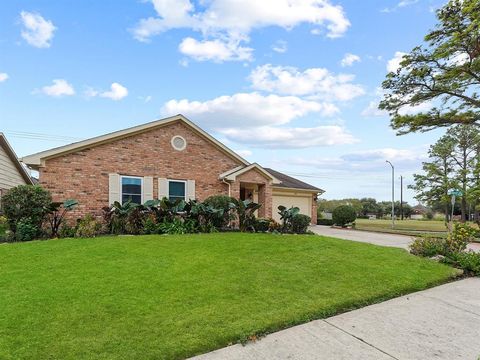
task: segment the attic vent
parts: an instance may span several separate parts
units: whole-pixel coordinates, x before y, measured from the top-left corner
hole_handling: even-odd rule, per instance
[[[176,150],[181,151],[185,149],[187,144],[186,145],[186,140],[181,136],[177,136],[179,135],[172,137],[171,141],[172,147]]]

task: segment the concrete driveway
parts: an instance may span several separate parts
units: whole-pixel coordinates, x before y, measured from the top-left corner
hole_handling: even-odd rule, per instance
[[[409,245],[413,239],[411,236],[392,234],[371,232],[355,230],[334,228],[327,226],[315,225],[317,226],[311,226],[309,229],[317,234],[332,237],[349,240],[374,244],[377,245],[402,248],[408,250]]]
[[[331,228],[333,227],[316,225],[309,227],[309,229],[319,235],[326,236],[355,241],[368,243],[383,246],[403,248],[404,249],[409,250],[409,245],[414,237],[403,235],[371,232],[347,229]],[[480,243],[472,243],[467,246],[467,250],[472,250],[480,253]]]
[[[239,344],[192,358],[196,360],[244,360],[263,359],[267,360],[294,359],[302,360],[317,359],[404,359],[412,360],[446,359],[463,359],[478,360],[480,352],[480,278],[469,278],[366,307],[322,320],[317,320],[272,334],[254,343],[243,346]]]

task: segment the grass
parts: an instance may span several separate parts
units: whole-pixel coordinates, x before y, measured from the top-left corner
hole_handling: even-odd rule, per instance
[[[371,220],[367,219],[356,219],[356,229],[361,230],[381,232],[409,235],[413,236],[423,234],[428,234],[441,236],[446,236],[447,230],[443,221],[433,220],[396,220],[394,229],[391,228],[391,220],[375,219]]]
[[[455,276],[456,271],[450,267],[410,255],[402,250],[315,236],[284,236],[264,234],[219,233],[215,234],[170,236],[105,237],[90,239],[65,239],[0,245],[0,359],[179,359],[205,352],[247,339],[251,335],[263,334],[425,288],[447,281]]]

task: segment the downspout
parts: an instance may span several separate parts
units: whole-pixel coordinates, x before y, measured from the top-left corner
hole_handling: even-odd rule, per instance
[[[223,178],[222,181],[224,183],[228,186],[228,196],[231,197],[231,184],[229,182],[225,181],[225,178]]]

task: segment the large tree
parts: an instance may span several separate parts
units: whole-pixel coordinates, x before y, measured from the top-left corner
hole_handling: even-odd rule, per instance
[[[401,134],[418,131],[425,131],[454,124],[480,124],[480,96],[478,92],[480,85],[480,0],[451,0],[444,7],[437,11],[438,25],[425,36],[425,44],[416,47],[408,54],[404,56],[397,70],[388,74],[383,84],[385,95],[379,107],[389,112],[391,119],[391,126]],[[413,111],[412,106],[416,110],[425,109],[422,111]]]
[[[461,188],[463,195],[461,198],[461,212],[462,220],[468,220],[467,213],[467,199],[472,199],[473,191],[475,184],[474,173],[476,169],[479,153],[477,153],[480,142],[480,133],[476,127],[469,125],[460,125],[449,129],[446,135],[455,145],[452,155],[455,165],[455,171],[454,180]]]
[[[447,192],[456,185],[453,178],[454,168],[455,164],[452,155],[455,148],[455,141],[449,136],[444,136],[436,143],[429,148],[429,161],[423,162],[423,167],[424,174],[414,174],[414,184],[410,186],[416,193],[416,199],[430,206],[437,204],[441,204],[445,215],[445,220],[447,223],[449,216],[449,208],[450,198]]]

